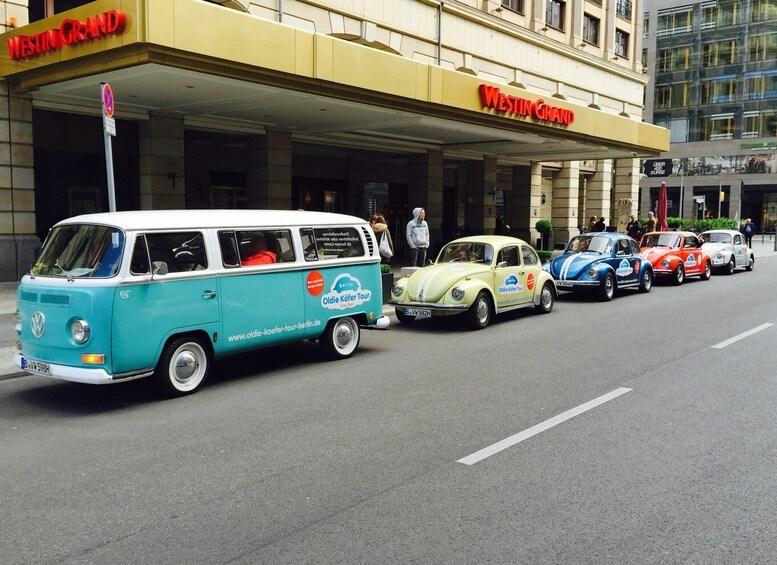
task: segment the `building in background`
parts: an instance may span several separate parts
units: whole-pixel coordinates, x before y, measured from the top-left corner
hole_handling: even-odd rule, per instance
[[[389,220],[399,247],[405,242],[401,232],[414,206],[426,207],[434,247],[464,229],[474,233],[492,233],[499,212],[517,235],[536,241],[535,221],[551,219],[557,243],[577,233],[590,214],[611,218],[617,204],[637,208],[640,157],[655,156],[668,148],[668,131],[642,122],[644,76],[641,63],[639,4],[626,0],[545,0],[465,0],[308,1],[190,0],[0,0],[2,100],[0,104],[0,280],[17,280],[33,259],[33,250],[54,222],[71,215],[109,209],[99,84],[110,83],[115,97],[116,136],[112,140],[117,209],[222,208],[297,208],[343,212],[364,217],[381,211]]]
[[[777,0],[733,0],[682,2],[663,0],[647,0],[644,15],[643,61],[648,75],[652,77],[651,87],[646,90],[645,121],[670,129],[671,149],[661,157],[674,160],[673,175],[666,178],[643,178],[640,209],[643,214],[654,208],[662,180],[667,183],[671,203],[669,215],[691,219],[705,217],[751,218],[759,229],[773,230],[777,212]]]

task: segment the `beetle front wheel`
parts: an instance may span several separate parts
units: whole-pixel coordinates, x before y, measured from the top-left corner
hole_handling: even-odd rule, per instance
[[[550,313],[553,308],[555,295],[551,284],[546,282],[543,286],[541,291],[539,304],[535,305],[535,310],[541,313]]]
[[[600,298],[604,301],[610,301],[614,297],[616,284],[614,275],[611,272],[606,275],[604,280],[601,284],[599,288],[599,294]]]
[[[486,292],[482,291],[477,295],[475,300],[468,310],[467,313],[467,321],[470,328],[475,330],[482,329],[488,326],[491,316],[491,304]]]
[[[350,317],[344,317],[330,321],[320,339],[321,345],[326,355],[331,359],[341,359],[350,357],[357,348],[360,340],[360,328],[354,319]]]

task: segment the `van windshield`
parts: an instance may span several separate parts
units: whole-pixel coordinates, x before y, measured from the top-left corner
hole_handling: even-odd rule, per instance
[[[102,278],[115,276],[118,271],[124,246],[124,234],[119,229],[104,226],[88,225],[66,225],[53,228],[46,240],[38,259],[30,270],[30,275],[76,278],[84,278],[89,277]]]

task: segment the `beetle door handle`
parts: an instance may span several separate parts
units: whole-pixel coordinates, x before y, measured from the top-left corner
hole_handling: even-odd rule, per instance
[[[208,299],[213,298],[217,296],[217,291],[206,290],[208,291],[203,291],[202,296],[204,298]]]

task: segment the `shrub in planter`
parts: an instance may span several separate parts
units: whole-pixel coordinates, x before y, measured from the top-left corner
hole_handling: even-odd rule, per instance
[[[548,262],[551,260],[553,253],[554,252],[550,251],[538,250],[537,253],[540,259],[543,263]]]
[[[391,273],[391,267],[389,264],[383,263],[384,264],[380,264],[380,268],[381,274],[384,274]]]
[[[535,228],[541,235],[542,245],[543,249],[548,247],[549,238],[553,235],[553,230],[551,221],[542,219],[544,220],[538,220],[535,224]]]

